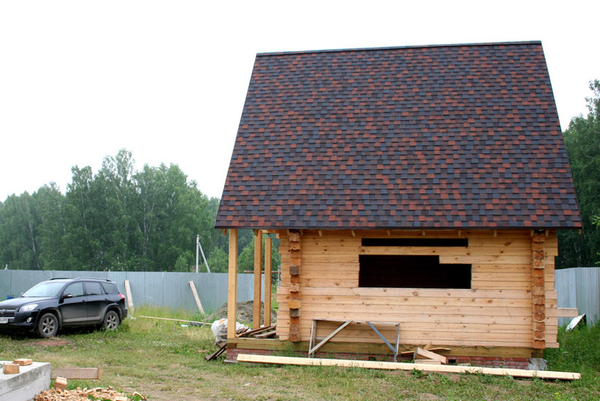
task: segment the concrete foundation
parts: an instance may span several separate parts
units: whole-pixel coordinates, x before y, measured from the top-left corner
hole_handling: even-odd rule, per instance
[[[17,374],[4,374],[0,368],[0,401],[26,401],[33,400],[35,396],[44,390],[48,390],[50,386],[51,376],[51,364],[46,362],[35,362],[31,365],[25,366],[20,366],[20,372]],[[7,363],[12,363],[12,361],[0,361],[0,364]]]

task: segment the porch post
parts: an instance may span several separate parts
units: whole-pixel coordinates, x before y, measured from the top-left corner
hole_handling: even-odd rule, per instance
[[[264,284],[265,282],[264,301],[264,326],[271,326],[271,297],[272,293],[271,289],[272,285],[272,238],[265,238],[265,277]]]
[[[545,336],[546,332],[545,327],[546,314],[545,301],[545,236],[543,232],[535,232],[532,238],[532,293],[533,349],[545,349]]]
[[[229,229],[229,252],[228,275],[228,316],[227,339],[235,339],[236,335],[237,293],[237,270],[238,248],[238,229]]]
[[[254,290],[253,313],[253,329],[259,328],[261,320],[261,287],[262,265],[262,230],[255,230],[254,249]]]

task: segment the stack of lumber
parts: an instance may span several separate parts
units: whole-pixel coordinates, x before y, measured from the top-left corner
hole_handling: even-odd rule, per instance
[[[276,325],[272,325],[270,326],[266,326],[255,329],[245,331],[237,334],[237,337],[241,337],[264,338],[268,338],[276,336]]]
[[[246,338],[250,337],[255,338],[270,338],[276,336],[276,325],[271,325],[269,326],[265,326],[255,329],[247,329],[241,330],[236,333],[236,338]],[[218,350],[211,354],[206,356],[205,359],[206,361],[210,361],[216,358],[225,352],[227,346],[227,342],[221,344]]]

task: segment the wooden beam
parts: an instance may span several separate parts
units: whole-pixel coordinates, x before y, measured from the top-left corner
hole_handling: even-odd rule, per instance
[[[254,290],[253,313],[253,328],[257,328],[260,327],[261,317],[261,289],[262,267],[262,249],[263,239],[261,230],[254,230],[255,237],[254,238]]]
[[[553,316],[560,317],[565,317],[574,318],[579,316],[578,309],[576,308],[558,308],[556,309],[557,313]]]
[[[135,309],[134,308],[131,292],[129,280],[125,280],[124,285],[125,283],[126,294],[128,305],[128,309],[130,314],[133,315]]]
[[[265,326],[271,326],[271,308],[272,286],[272,238],[265,238],[265,276],[264,283],[265,281],[264,302],[264,316],[263,318]]]
[[[101,380],[102,372],[100,368],[51,368],[51,378],[62,377],[67,379],[90,380]]]
[[[468,366],[444,365],[435,365],[408,363],[380,362],[372,361],[328,359],[289,357],[285,357],[258,355],[239,354],[237,358],[237,362],[245,362],[310,366],[329,366],[354,367],[374,369],[397,370],[411,371],[415,370],[427,372],[456,373],[486,374],[500,376],[507,376],[527,378],[536,378],[554,380],[576,380],[581,379],[581,373],[548,371],[523,370],[519,369],[487,368]]]
[[[195,285],[193,281],[189,281],[189,284],[192,291],[193,296],[200,313],[204,314],[205,313],[202,305],[197,292]]]
[[[228,316],[227,339],[234,339],[236,336],[236,325],[237,303],[237,270],[238,248],[238,229],[229,229],[229,251],[228,274]]]

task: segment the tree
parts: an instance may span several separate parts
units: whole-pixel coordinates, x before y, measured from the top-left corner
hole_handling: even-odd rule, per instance
[[[559,256],[557,260],[557,267],[593,266],[600,261],[598,250],[600,246],[600,231],[594,223],[594,218],[600,215],[600,81],[596,80],[590,83],[590,88],[593,92],[593,98],[587,98],[589,114],[585,117],[579,116],[572,119],[567,130],[563,133],[569,159],[583,223],[583,229],[581,234],[572,231],[559,232]]]
[[[42,264],[40,258],[39,233],[40,219],[35,206],[35,200],[27,191],[20,196],[12,195],[7,198],[0,209],[0,259],[3,264],[18,269],[29,269],[38,270],[42,269]]]

